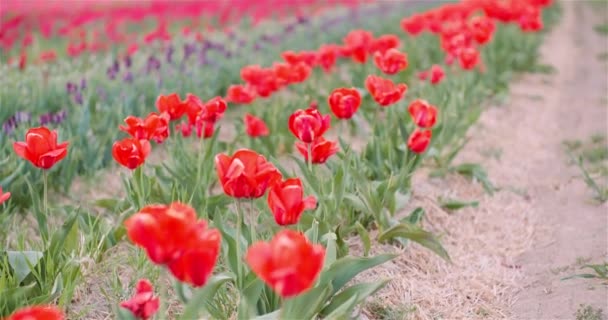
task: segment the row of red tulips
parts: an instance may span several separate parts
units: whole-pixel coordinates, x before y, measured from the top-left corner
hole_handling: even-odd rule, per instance
[[[114,144],[112,154],[118,163],[132,170],[144,164],[151,149],[150,140],[160,144],[170,136],[170,123],[186,117],[186,121],[176,125],[176,131],[188,137],[194,130],[199,138],[209,138],[216,132],[215,127],[230,103],[248,104],[258,97],[265,98],[290,85],[304,82],[316,66],[330,73],[339,57],[364,64],[370,55],[379,70],[390,75],[403,71],[408,66],[407,55],[399,50],[400,41],[395,35],[384,35],[377,38],[367,31],[355,30],[346,36],[343,44],[327,44],[315,51],[284,52],[283,60],[266,69],[256,65],[243,67],[240,75],[245,83],[231,86],[225,98],[216,97],[205,102],[191,93],[183,100],[176,94],[158,96],[156,104],[159,113],[151,113],[146,118],[128,117],[121,129],[131,136]],[[127,233],[132,242],[143,248],[152,262],[164,266],[179,281],[197,287],[205,286],[220,255],[222,236],[218,230],[209,228],[205,220],[197,218],[196,211],[187,205],[175,202],[169,205],[152,205],[144,207],[125,221]],[[480,47],[492,39],[495,21],[517,22],[525,32],[541,29],[540,10],[551,2],[546,0],[512,0],[506,1],[466,0],[457,4],[444,6],[403,20],[402,28],[413,36],[426,29],[438,35],[449,65],[458,59],[461,69],[470,70],[482,65],[479,55]],[[317,200],[312,196],[306,197],[299,178],[284,178],[277,168],[263,156],[251,150],[241,149],[232,155],[218,154],[215,158],[216,174],[225,194],[236,199],[247,198],[261,198],[268,192],[267,204],[279,226],[297,224],[303,212],[316,206]],[[244,259],[254,273],[283,298],[290,298],[300,295],[313,287],[321,272],[325,255],[323,246],[311,243],[302,233],[285,228],[275,234],[272,241],[256,241],[245,252]],[[331,116],[322,114],[315,105],[305,109],[295,110],[286,125],[297,140],[296,147],[309,164],[321,164],[338,151],[337,142],[325,139],[324,135],[330,128]],[[34,128],[27,132],[25,142],[15,142],[15,152],[39,168],[49,169],[67,155],[67,143],[58,143],[56,133],[45,128]],[[405,143],[412,152],[420,154],[426,152],[431,140],[431,130],[437,119],[437,108],[425,100],[416,99],[407,108],[417,128]],[[371,74],[365,81],[365,87],[378,105],[387,107],[401,100],[408,86]],[[327,102],[334,116],[341,120],[350,119],[358,110],[362,102],[361,92],[355,88],[336,88],[328,97]],[[135,296],[121,305],[137,318],[146,319],[153,316],[160,304],[149,282],[141,280]],[[271,134],[262,119],[245,114],[246,132],[253,138]],[[49,306],[18,311],[9,319],[14,320],[31,316],[37,319],[36,312],[49,314],[49,319],[62,319],[61,313]],[[422,79],[428,79],[436,85],[446,75],[438,65],[418,75]],[[243,268],[237,267],[237,278],[241,279]],[[239,241],[237,241],[237,259],[241,259]],[[485,14],[473,16],[479,10]]]

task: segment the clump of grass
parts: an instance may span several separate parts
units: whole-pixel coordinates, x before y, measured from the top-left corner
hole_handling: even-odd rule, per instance
[[[608,36],[608,23],[604,23],[604,24],[595,25],[594,27],[594,31],[599,34],[603,36]]]
[[[601,308],[595,309],[591,306],[589,305],[581,304],[575,315],[576,320],[603,320],[604,318],[603,311]]]
[[[608,201],[608,146],[605,134],[595,134],[586,141],[574,140],[563,141],[566,151],[572,159],[572,163],[578,166],[582,174],[582,177],[585,182],[594,192],[594,199],[602,203]]]

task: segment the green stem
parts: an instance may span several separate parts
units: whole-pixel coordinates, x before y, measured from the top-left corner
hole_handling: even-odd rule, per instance
[[[249,198],[249,214],[251,218],[251,220],[249,224],[250,228],[250,235],[251,241],[252,243],[256,241],[257,237],[255,233],[255,229],[257,224],[257,219],[255,219],[255,214],[254,209],[253,198]]]
[[[42,219],[38,219],[39,225],[39,229],[44,240],[46,240],[48,236],[48,228],[46,223],[48,215],[49,215],[48,198],[48,175],[47,170],[43,171],[43,206]]]
[[[307,144],[307,162],[308,170],[312,172],[312,142]]]
[[[237,260],[238,261],[237,266],[236,275],[237,273],[237,286],[240,290],[243,286],[241,258],[241,236],[242,232],[241,227],[243,219],[243,214],[241,204],[241,199],[236,199],[237,220],[236,231],[236,235],[235,240]]]

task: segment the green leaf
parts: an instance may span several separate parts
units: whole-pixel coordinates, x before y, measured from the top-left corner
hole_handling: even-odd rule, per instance
[[[396,257],[398,255],[392,254],[381,254],[373,257],[356,257],[348,256],[340,259],[333,263],[328,270],[321,275],[320,284],[331,283],[332,286],[335,293],[341,289],[347,283],[360,273],[364,271],[372,268]]]
[[[349,301],[353,298],[355,298],[354,305],[357,305],[362,302],[368,297],[374,294],[379,290],[385,286],[391,280],[384,280],[380,281],[371,283],[359,283],[345,289],[334,297],[326,307],[322,310],[321,314],[324,315],[331,314]]]
[[[425,213],[425,211],[422,207],[418,207],[412,211],[407,217],[401,220],[401,222],[408,222],[411,224],[418,224],[422,219]]]
[[[12,269],[14,273],[18,283],[21,283],[29,274],[33,272],[35,267],[43,256],[43,253],[38,251],[6,251],[7,256],[9,264]]]
[[[588,279],[593,278],[600,278],[596,275],[592,274],[578,274],[570,276],[560,279],[562,280],[566,280],[576,278],[584,278]]]
[[[444,209],[454,211],[452,210],[457,210],[468,207],[476,207],[480,204],[479,203],[478,201],[464,201],[456,199],[444,199],[440,198],[439,200],[440,206]]]
[[[206,285],[194,292],[190,301],[185,307],[184,311],[180,319],[188,320],[193,319],[198,319],[201,310],[208,312],[206,309],[207,303],[213,299],[220,287],[229,281],[233,280],[234,278],[227,274],[219,274],[212,277],[208,280]]]
[[[251,319],[254,320],[280,320],[279,318],[281,314],[281,310],[278,310],[261,316]]]
[[[118,307],[116,311],[117,319],[120,320],[136,320],[135,316],[133,315],[131,311],[122,307]]]
[[[324,264],[324,269],[328,268],[336,261],[337,257],[337,252],[336,243],[337,237],[335,233],[328,233],[322,238],[326,238],[326,250]]]
[[[357,304],[358,295],[354,295],[349,299],[341,304],[323,319],[330,320],[350,320],[353,310]]]
[[[364,250],[364,256],[366,256],[367,257],[371,247],[371,242],[370,237],[368,232],[362,224],[358,221],[357,221],[355,225],[357,229],[358,234],[363,244]]]
[[[326,303],[328,298],[332,295],[332,288],[331,284],[322,284],[323,283],[305,293],[285,301],[282,313],[282,319],[312,319],[321,310],[322,306]]]
[[[441,257],[450,262],[450,258],[447,252],[433,234],[424,230],[417,226],[409,223],[401,223],[390,228],[378,236],[378,241],[383,242],[399,237],[411,240],[418,243],[434,252]]]
[[[264,284],[252,271],[250,273],[252,280],[246,284],[243,290],[237,312],[237,319],[247,320],[250,319],[256,315],[256,305],[261,295],[264,288]]]

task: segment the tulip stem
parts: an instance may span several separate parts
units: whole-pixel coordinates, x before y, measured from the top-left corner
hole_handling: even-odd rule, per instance
[[[250,208],[249,213],[251,220],[249,224],[250,226],[250,233],[251,243],[256,242],[257,238],[255,235],[255,230],[257,223],[256,219],[254,218],[256,217],[254,211],[254,199],[250,197],[249,202]]]
[[[46,238],[48,234],[48,228],[47,230],[46,220],[48,216],[48,175],[47,170],[43,171],[43,207],[44,223],[43,223],[39,226],[41,230],[40,230],[44,238]]]
[[[235,241],[237,261],[237,268],[236,272],[237,276],[237,286],[240,290],[242,287],[242,268],[241,263],[242,259],[241,254],[241,236],[242,232],[241,228],[243,216],[242,214],[241,199],[236,199],[237,222],[236,229],[236,237]]]
[[[311,173],[312,171],[312,142],[307,144],[307,161],[308,169]]]

